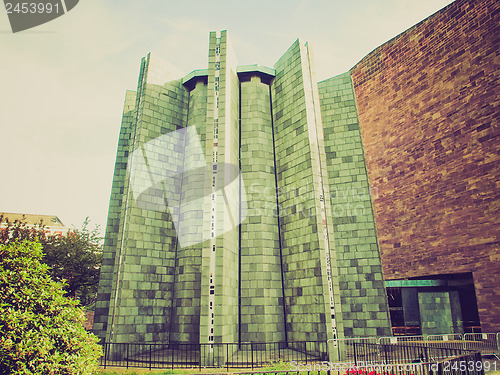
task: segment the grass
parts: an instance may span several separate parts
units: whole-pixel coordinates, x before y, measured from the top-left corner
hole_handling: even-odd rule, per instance
[[[248,372],[253,371],[249,368],[230,368],[228,372],[225,368],[206,368],[180,369],[169,370],[165,369],[152,369],[152,370],[140,368],[131,369],[121,368],[111,368],[101,369],[101,372],[97,375],[143,375],[147,374],[156,375],[176,375],[199,374],[221,373],[242,372]],[[493,358],[483,358],[483,364],[487,361],[489,362],[489,371],[485,371],[487,375],[500,375],[500,361],[496,360]],[[290,369],[290,364],[285,362],[279,362],[263,368],[256,368],[255,371],[266,371],[281,370],[285,371]]]
[[[152,369],[152,370],[140,368],[132,369],[107,367],[107,369],[102,369],[97,375],[141,375],[145,374],[160,375],[172,375],[195,374],[223,373],[232,372],[240,372],[253,371],[249,368],[230,368],[228,372],[225,368],[203,368],[200,370],[199,368],[187,369],[176,369],[172,370],[160,369]],[[289,368],[289,364],[285,362],[279,362],[266,367],[255,369],[255,371],[287,370]]]
[[[148,370],[150,369],[136,369],[114,368],[109,368],[103,369],[97,375],[140,375],[147,374],[160,375],[183,374],[192,374],[199,373],[199,371],[191,369],[192,370],[177,369],[173,370],[157,369]]]

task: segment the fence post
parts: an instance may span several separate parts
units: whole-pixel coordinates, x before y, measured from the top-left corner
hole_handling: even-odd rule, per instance
[[[227,343],[226,346],[226,369],[229,373],[229,343]]]
[[[126,346],[127,344],[126,349],[126,367],[128,370],[129,366],[129,345],[131,344],[127,343]]]
[[[478,352],[476,352],[474,356],[475,358],[475,363],[479,362],[481,363],[480,372],[479,370],[479,375],[483,375],[485,374],[483,365],[482,358],[481,354]]]
[[[429,345],[426,345],[426,362],[428,363],[430,375],[434,375],[433,367],[432,366],[433,364],[431,363],[432,357],[430,353],[429,355]]]
[[[149,344],[149,370],[151,370],[152,366],[152,344]]]
[[[354,361],[356,368],[357,366],[357,357],[356,342],[353,342],[353,349]]]
[[[104,349],[104,367],[106,370],[107,362],[107,344],[104,339],[103,347]]]
[[[308,363],[308,359],[307,346],[307,342],[304,342],[304,346],[305,360],[306,366]]]
[[[251,351],[251,355],[252,371],[254,368],[254,358],[253,347],[253,343],[250,343]]]
[[[474,357],[471,353],[471,355],[467,355],[466,358],[466,362],[465,360],[466,365],[465,370],[466,374],[469,375],[469,371],[468,366],[469,368],[469,363],[472,361],[470,360],[474,361]],[[474,362],[473,362],[474,364],[476,363]]]

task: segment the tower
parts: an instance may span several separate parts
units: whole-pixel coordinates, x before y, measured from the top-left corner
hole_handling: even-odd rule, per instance
[[[226,343],[301,342],[322,342],[343,337],[378,336],[390,333],[388,312],[363,151],[352,84],[348,73],[317,84],[311,47],[297,40],[272,68],[255,65],[237,65],[225,32],[220,34],[210,33],[208,69],[197,70],[182,78],[172,75],[168,65],[150,55],[142,60],[137,92],[127,92],[115,169],[94,327],[94,331],[108,342]]]

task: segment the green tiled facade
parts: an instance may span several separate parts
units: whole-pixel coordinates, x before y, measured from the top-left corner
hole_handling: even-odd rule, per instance
[[[297,40],[272,68],[256,66],[237,66],[226,32],[219,34],[210,33],[208,69],[193,72],[183,79],[170,76],[168,65],[150,55],[142,61],[137,93],[127,92],[113,184],[94,328],[97,334],[108,342],[220,343],[325,341],[329,339],[388,334],[390,327],[368,183],[355,103],[349,73],[317,84],[311,48]]]
[[[99,291],[98,300],[96,304],[95,316],[93,329],[104,337],[107,331],[108,319],[108,313],[110,306],[112,286],[113,285],[115,260],[117,251],[118,238],[120,231],[124,193],[126,182],[128,158],[131,136],[137,115],[135,109],[136,92],[127,90],[120,133],[111,194],[106,232],[99,284]]]
[[[352,79],[349,72],[318,83],[323,123],[325,150],[327,157],[327,166],[330,188],[330,200],[332,208],[339,279],[344,333],[346,337],[381,336],[391,335],[388,315],[387,300],[382,273],[382,267],[376,233],[371,197],[377,191],[371,192],[367,174]]]
[[[190,227],[185,229],[190,232],[185,234],[195,245],[177,248],[175,268],[174,293],[174,308],[172,312],[170,335],[170,340],[174,342],[192,342],[198,340],[199,334],[201,286],[201,272],[202,258],[198,255],[202,252],[203,210],[194,203],[181,207],[180,217],[190,222]],[[199,81],[189,93],[189,115],[187,119],[187,127],[195,126],[203,151],[206,149],[205,139],[206,139],[205,127],[207,108],[206,109],[207,87]],[[191,196],[198,196],[203,193],[203,176],[189,175],[184,177],[184,186],[189,187],[181,190],[186,200]],[[195,153],[186,152],[186,165],[188,169],[198,161]]]
[[[270,87],[261,77],[254,75],[241,80],[241,156],[240,160],[243,181],[246,181],[246,196],[248,207],[248,215],[241,225],[241,314],[240,335],[242,342],[285,342],[282,281],[277,210],[274,145]]]
[[[424,292],[422,291],[418,293],[418,302],[422,326],[422,334],[426,335],[433,334],[462,333],[461,322],[462,324],[462,318],[458,293],[457,291],[432,291]],[[439,310],[439,314],[435,313]]]
[[[210,213],[212,189],[211,188],[213,173],[205,181],[206,194],[204,203],[206,215],[203,219],[206,234],[211,231],[210,224],[214,223],[215,233],[202,249],[202,266],[200,334],[199,342],[204,343],[236,342],[238,338],[238,238],[237,215],[239,204],[239,184],[230,184],[232,179],[227,170],[219,168],[217,176],[217,188],[224,186],[224,196],[218,194],[216,198],[215,211]],[[210,34],[206,131],[207,137],[206,160],[210,163],[227,166],[237,166],[239,149],[239,114],[238,81],[236,71],[236,64],[228,41],[226,32],[222,32],[219,39],[214,32]],[[210,280],[213,280],[214,291],[212,302],[210,298]],[[213,152],[217,143],[217,153]],[[210,262],[215,262],[212,270]],[[217,69],[219,78],[216,81]]]
[[[307,47],[297,40],[275,65],[276,75],[272,85],[274,128],[280,223],[286,319],[286,330],[289,341],[323,341],[333,338],[341,325],[340,300],[331,217],[331,213],[327,204],[326,230],[324,230],[321,209],[322,190],[328,189],[323,148],[318,132],[322,120],[317,118],[319,103],[315,102],[313,88],[316,84],[311,76],[310,55]],[[327,266],[327,261],[332,263],[330,282],[333,289],[330,293]],[[335,299],[334,304],[336,311],[332,311],[330,304],[330,295]],[[319,174],[323,174],[322,182]]]

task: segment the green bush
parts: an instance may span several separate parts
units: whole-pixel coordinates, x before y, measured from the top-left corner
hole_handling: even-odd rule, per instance
[[[41,261],[49,266],[50,277],[55,281],[64,281],[64,290],[66,296],[79,300],[80,304],[88,309],[93,307],[96,300],[102,256],[102,244],[98,226],[91,230],[89,226],[90,221],[87,217],[80,229],[73,229],[64,235],[48,234],[47,228],[41,220],[39,224],[33,226],[22,220],[11,221],[4,215],[0,213],[0,244],[8,245],[8,244],[25,240],[38,241],[42,245],[43,257]]]
[[[40,262],[43,256],[40,243],[25,241],[0,246],[0,374],[39,375],[71,375],[75,374],[88,375],[98,373],[97,361],[102,353],[96,337],[84,329],[83,324],[85,317],[82,309],[77,307],[78,302],[64,296],[63,284],[52,280],[48,273],[48,267]]]

